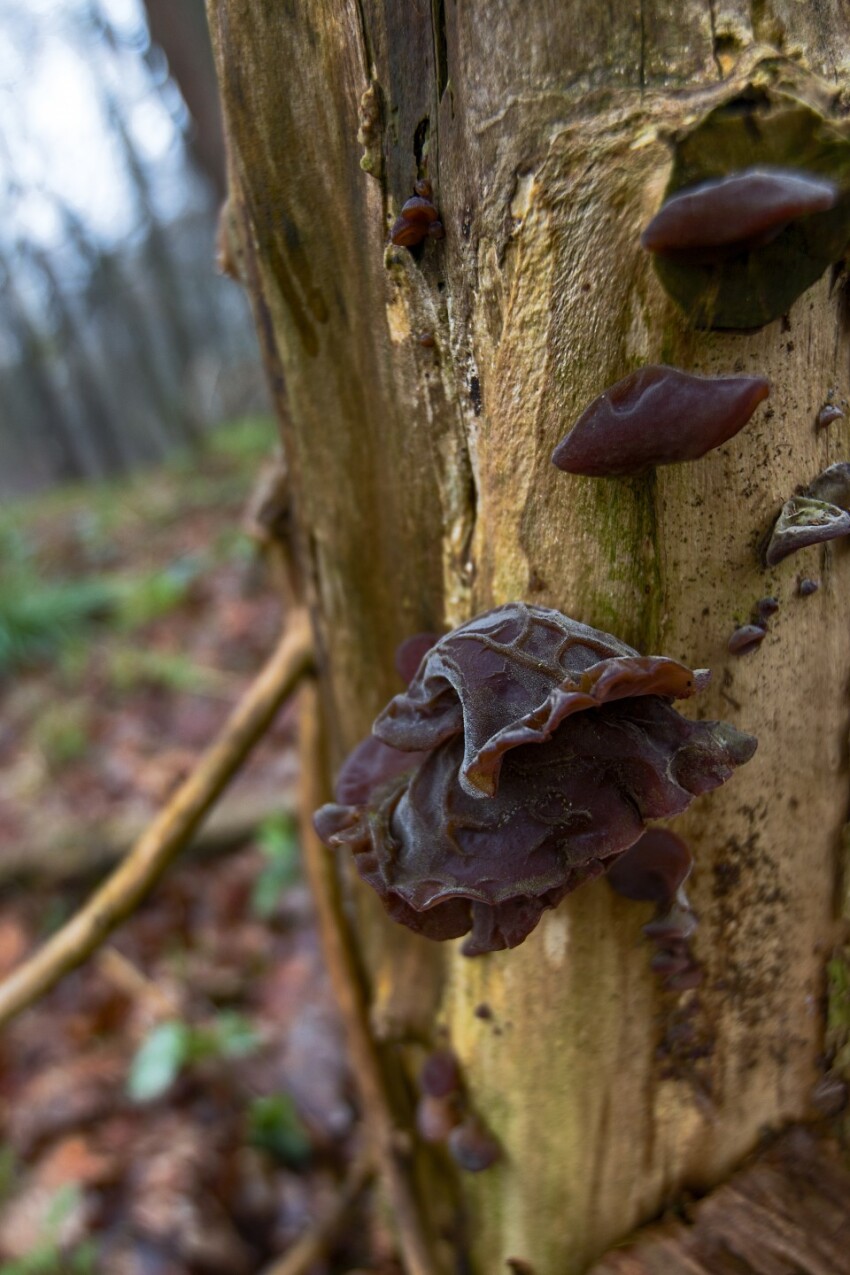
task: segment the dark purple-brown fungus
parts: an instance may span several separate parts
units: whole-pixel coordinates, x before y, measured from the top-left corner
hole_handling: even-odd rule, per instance
[[[678,192],[665,203],[641,235],[641,246],[654,253],[695,264],[717,261],[772,242],[793,220],[832,209],[838,200],[838,189],[833,182],[804,172],[766,167],[749,169]]]
[[[445,1142],[451,1132],[463,1119],[463,1105],[458,1094],[451,1094],[441,1097],[436,1097],[425,1093],[419,1098],[416,1108],[416,1124],[418,1132],[424,1141],[431,1143]]]
[[[843,418],[845,414],[838,406],[831,404],[824,404],[819,411],[816,420],[816,426],[818,429],[827,427],[836,420]]]
[[[415,186],[416,194],[404,203],[399,216],[393,224],[390,233],[390,241],[397,246],[414,246],[422,242],[426,237],[439,238],[444,237],[444,228],[439,219],[439,213],[432,200],[432,184],[426,180],[419,180]]]
[[[764,639],[766,635],[766,627],[758,624],[746,624],[735,629],[728,640],[727,649],[731,654],[740,655],[755,651]]]
[[[585,409],[569,434],[556,446],[551,462],[564,471],[591,476],[612,476],[636,473],[653,466],[695,460],[729,440],[747,423],[758,405],[770,394],[770,384],[765,378],[744,376],[715,378],[692,375],[664,365],[647,365],[607,389]]]
[[[359,874],[377,891],[390,915],[417,932],[441,941],[469,933],[464,954],[474,955],[516,946],[567,893],[606,870],[642,833],[645,821],[681,813],[695,796],[721,785],[753,754],[757,741],[722,722],[689,721],[672,709],[671,700],[693,695],[707,678],[666,657],[643,657],[615,638],[548,609],[513,602],[488,612],[444,636],[428,651],[410,685],[376,719],[373,736],[354,751],[337,781],[336,802],[317,811],[316,828],[328,847],[351,849]]]
[[[650,961],[651,971],[662,977],[668,990],[682,990],[699,985],[702,975],[690,951],[689,940],[695,931],[697,922],[683,887],[693,867],[693,857],[686,843],[674,833],[664,828],[651,828],[617,860],[608,873],[609,884],[619,895],[638,901],[652,901],[657,905],[654,919],[643,927],[643,932],[658,949]]]
[[[480,1172],[490,1167],[500,1158],[501,1150],[498,1142],[474,1116],[469,1116],[448,1134],[448,1147],[451,1155],[459,1167],[469,1172]]]
[[[819,582],[810,578],[803,577],[798,580],[798,594],[802,597],[809,597],[819,590]]]
[[[676,834],[665,828],[651,828],[646,830],[636,843],[619,858],[610,869],[607,876],[610,886],[623,897],[637,901],[649,901],[669,908],[693,868],[693,857],[686,843]]]
[[[395,654],[395,664],[396,670],[403,681],[408,684],[415,675],[422,660],[427,652],[439,639],[440,634],[426,632],[416,634],[402,642],[397,648]]]
[[[419,1085],[422,1092],[432,1097],[441,1098],[461,1090],[462,1084],[459,1063],[454,1053],[448,1049],[438,1049],[430,1053],[425,1060],[419,1073]]]

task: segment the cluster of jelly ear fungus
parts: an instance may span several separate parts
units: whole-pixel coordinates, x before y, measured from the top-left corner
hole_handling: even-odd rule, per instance
[[[636,370],[604,391],[587,407],[553,452],[552,463],[567,472],[593,477],[634,475],[656,466],[695,460],[728,441],[748,422],[757,406],[768,396],[771,387],[765,378],[744,376],[704,377],[691,375],[672,367],[652,364]],[[702,182],[669,197],[643,231],[640,242],[646,250],[663,257],[693,263],[715,262],[742,255],[776,238],[792,222],[835,207],[840,192],[834,182],[805,172],[756,167]],[[828,403],[818,415],[818,427],[825,427],[843,413]]]
[[[766,378],[749,376],[699,377],[665,365],[648,365],[629,374],[594,399],[556,448],[551,459],[563,471],[593,477],[632,475],[660,465],[696,460],[736,436],[771,391]],[[645,228],[640,241],[647,251],[685,262],[721,261],[770,242],[794,220],[833,208],[839,195],[835,184],[806,173],[754,168],[702,183],[672,196]],[[687,946],[696,921],[683,889],[693,861],[683,840],[664,828],[650,828],[624,853],[605,866],[611,887],[629,898],[654,901],[658,913],[643,931],[658,947],[650,964],[672,990],[696,986],[701,976]],[[455,1057],[445,1050],[432,1054],[423,1067],[418,1122],[423,1138],[446,1141],[457,1161],[470,1170],[488,1166],[499,1149],[477,1120],[467,1113]],[[850,532],[850,504],[834,495],[839,486],[845,497],[850,466],[836,466],[843,487],[828,470],[800,496],[786,502],[766,550],[766,564],[772,566],[798,547]],[[430,760],[432,743],[398,757],[399,739],[379,732],[350,757],[337,799],[351,805],[325,808],[325,836],[334,843],[357,840],[348,830],[356,821],[356,813],[378,781],[387,782]],[[391,243],[409,248],[444,234],[429,180],[420,180],[390,230]],[[739,626],[728,640],[729,651],[735,655],[755,650],[763,640],[777,600],[767,597],[758,604],[750,623]],[[399,670],[407,682],[439,639],[431,633],[412,640],[409,651],[400,650]],[[515,932],[481,937],[479,951],[521,942],[520,929],[534,924],[523,919]],[[388,910],[413,928],[429,929],[389,890]],[[432,938],[463,931],[467,916],[446,913],[445,934],[433,926]],[[844,413],[827,403],[818,414],[817,426],[822,429]],[[815,581],[800,579],[798,593],[806,597],[818,587]],[[521,742],[532,739],[534,714],[529,712]],[[460,771],[462,787],[472,793],[466,769],[468,757]],[[375,884],[374,854],[364,875]],[[485,792],[490,781],[483,773],[474,781]],[[543,904],[552,907],[557,892]]]

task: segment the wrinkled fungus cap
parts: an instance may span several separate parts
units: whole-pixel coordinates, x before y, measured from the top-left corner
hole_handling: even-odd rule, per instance
[[[471,932],[463,950],[469,956],[516,946],[532,931],[545,911],[582,883],[600,874],[643,833],[645,820],[666,818],[684,811],[694,796],[723,784],[755,752],[756,740],[723,722],[692,722],[673,710],[670,700],[692,696],[708,678],[665,656],[644,657],[619,640],[549,609],[513,602],[482,615],[441,638],[426,654],[410,684],[376,719],[373,738],[361,744],[343,768],[337,787],[337,803],[323,807],[314,818],[320,837],[332,848],[350,847],[360,876],[374,887],[392,917],[427,937],[446,940]]]

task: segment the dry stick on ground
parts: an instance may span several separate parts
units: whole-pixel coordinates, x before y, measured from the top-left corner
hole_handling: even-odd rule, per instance
[[[315,1267],[326,1254],[333,1243],[352,1206],[368,1184],[374,1173],[374,1167],[370,1157],[361,1155],[354,1163],[336,1198],[323,1216],[318,1219],[314,1226],[297,1240],[284,1256],[263,1269],[261,1275],[304,1275]]]
[[[312,645],[308,620],[304,612],[294,613],[276,649],[232,713],[215,742],[203,753],[196,767],[116,869],[81,908],[47,943],[0,984],[0,1027],[54,986],[65,974],[84,961],[135,908],[191,838],[196,829],[273,720],[279,708],[312,666]]]
[[[311,814],[328,798],[323,785],[323,744],[317,688],[310,679],[300,692],[299,739],[302,815],[300,832],[303,860],[316,907],[322,949],[344,1025],[363,1108],[364,1120],[373,1148],[377,1169],[384,1183],[395,1220],[406,1275],[438,1275],[439,1269],[417,1201],[403,1147],[405,1136],[394,1119],[379,1054],[369,1027],[367,1004],[352,934],[342,903],[334,861],[316,835]]]

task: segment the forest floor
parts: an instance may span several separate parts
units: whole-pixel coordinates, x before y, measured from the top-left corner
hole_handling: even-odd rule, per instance
[[[265,1271],[332,1204],[357,1155],[357,1118],[341,1033],[321,963],[308,893],[301,879],[292,811],[297,780],[293,710],[286,706],[224,801],[219,835],[191,852],[99,954],[11,1025],[0,1044],[0,1275],[250,1275]],[[215,434],[201,453],[120,483],[56,493],[0,510],[0,978],[66,918],[191,768],[275,643],[283,619],[258,553],[239,525],[253,479],[274,438],[268,422],[246,422]],[[309,1275],[395,1273],[390,1240],[375,1214],[364,1210]]]

